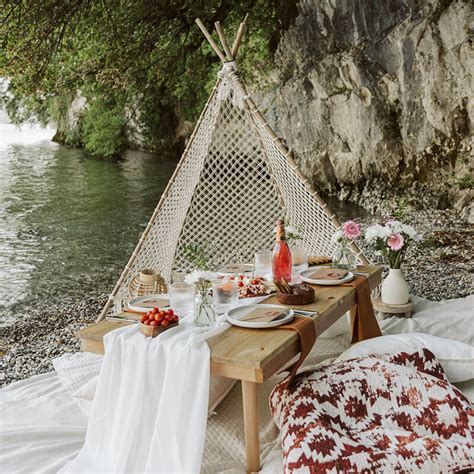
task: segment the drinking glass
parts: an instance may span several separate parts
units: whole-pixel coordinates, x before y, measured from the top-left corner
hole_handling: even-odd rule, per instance
[[[170,306],[180,317],[184,317],[191,316],[194,311],[195,285],[182,282],[177,282],[169,285],[169,292]]]
[[[266,280],[271,281],[273,277],[272,272],[273,253],[270,251],[260,251],[254,254],[254,258],[255,262],[254,271],[254,275],[265,278]]]
[[[226,312],[232,308],[238,306],[238,289],[236,280],[232,279],[222,278],[224,279],[217,279],[212,281],[212,287],[213,301],[215,309],[218,314],[222,314]]]
[[[308,267],[308,258],[307,253],[305,249],[301,247],[291,247],[292,261],[292,271],[293,279],[299,276],[299,273],[307,269]]]
[[[171,277],[172,283],[175,283],[184,282],[184,279],[186,275],[186,272],[175,269],[173,269],[171,273]]]

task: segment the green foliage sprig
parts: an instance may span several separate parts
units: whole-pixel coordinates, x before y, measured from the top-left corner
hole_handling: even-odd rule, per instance
[[[211,271],[213,270],[207,248],[207,245],[203,245],[195,243],[190,243],[184,247],[184,255],[186,259],[195,269],[207,271]]]

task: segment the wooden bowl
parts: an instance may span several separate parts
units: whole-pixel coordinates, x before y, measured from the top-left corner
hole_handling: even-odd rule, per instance
[[[314,289],[306,285],[293,285],[292,288],[295,286],[303,287],[306,289],[301,293],[297,294],[277,293],[277,299],[279,303],[291,306],[294,305],[304,305],[312,303],[315,299],[315,293]]]
[[[141,323],[142,322],[139,323],[141,331],[145,336],[150,337],[155,337],[167,330],[173,327],[175,327],[179,325],[179,321],[177,321],[165,327],[159,326],[151,326]]]

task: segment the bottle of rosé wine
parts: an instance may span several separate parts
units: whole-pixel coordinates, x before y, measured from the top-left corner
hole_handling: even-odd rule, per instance
[[[276,237],[276,241],[273,252],[273,276],[274,280],[279,281],[283,278],[288,282],[291,282],[292,272],[292,259],[291,252],[286,239],[284,224],[283,220],[277,220]]]

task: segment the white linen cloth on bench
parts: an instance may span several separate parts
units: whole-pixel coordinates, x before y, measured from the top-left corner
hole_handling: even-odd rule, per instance
[[[90,417],[84,446],[75,459],[60,472],[199,472],[201,464],[206,431],[210,370],[210,351],[205,339],[222,330],[225,326],[210,331],[185,322],[154,338],[145,337],[136,325],[111,332],[104,337],[105,353]]]

